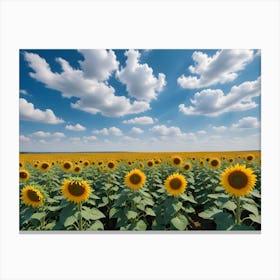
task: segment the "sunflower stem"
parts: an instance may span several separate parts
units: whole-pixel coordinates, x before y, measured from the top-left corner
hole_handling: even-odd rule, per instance
[[[237,206],[236,213],[236,224],[239,225],[240,225],[241,208],[240,205],[240,197],[236,197]]]
[[[82,203],[80,203],[78,204],[79,216],[79,230],[83,230],[82,221]]]

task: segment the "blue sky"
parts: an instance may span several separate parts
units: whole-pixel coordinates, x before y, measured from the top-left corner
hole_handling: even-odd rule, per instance
[[[214,50],[44,50],[32,50],[19,51],[20,69],[19,107],[20,117],[20,151],[48,152],[71,151],[203,151],[260,150],[260,128],[261,56],[259,50],[238,49]]]

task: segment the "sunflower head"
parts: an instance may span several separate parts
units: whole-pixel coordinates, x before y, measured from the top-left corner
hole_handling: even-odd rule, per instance
[[[249,153],[246,157],[246,161],[248,162],[252,162],[255,158],[254,155],[250,154]]]
[[[221,161],[217,158],[213,158],[209,160],[209,165],[212,169],[216,169],[220,168],[221,164]]]
[[[246,168],[246,166],[237,164],[235,166],[227,168],[224,171],[221,175],[221,183],[225,189],[227,193],[231,195],[238,196],[245,196],[249,194],[254,187],[256,182],[256,176],[251,168]]]
[[[176,196],[180,195],[184,193],[187,186],[187,182],[186,178],[182,175],[177,173],[175,173],[171,175],[165,180],[164,184],[168,193],[172,195]]]
[[[73,173],[78,174],[82,171],[82,170],[81,166],[77,165],[75,165],[72,170]]]
[[[202,160],[200,160],[199,163],[200,168],[203,168],[204,166],[204,161]]]
[[[70,171],[72,167],[72,163],[70,161],[66,161],[62,163],[61,168],[66,172]]]
[[[154,160],[150,159],[152,160],[148,160],[147,163],[146,163],[149,168],[152,168],[154,165]]]
[[[143,187],[146,181],[146,176],[141,170],[137,169],[132,169],[125,177],[125,183],[129,188],[133,190],[137,190]]]
[[[112,161],[107,162],[107,166],[109,170],[114,170],[116,167],[116,162],[111,160]]]
[[[91,163],[87,160],[85,160],[84,162],[83,160],[83,165],[84,167],[88,167],[90,164]]]
[[[30,175],[28,171],[26,170],[20,170],[19,172],[19,176],[20,182],[24,182],[28,180],[30,177]]]
[[[183,162],[181,157],[179,156],[172,156],[171,159],[171,164],[175,167],[180,167],[182,163]]]
[[[26,206],[38,207],[42,205],[44,201],[44,196],[42,191],[36,186],[32,186],[28,185],[29,186],[25,186],[21,191],[21,198],[24,204],[28,205]]]
[[[51,166],[49,163],[50,162],[42,162],[40,165],[40,170],[44,172],[49,170]]]
[[[72,202],[75,203],[80,203],[88,200],[89,196],[91,192],[91,188],[89,184],[85,181],[80,178],[72,178],[68,179],[65,179],[63,183],[61,191],[64,196],[67,200]]]
[[[159,159],[155,159],[154,163],[157,165],[160,165],[161,164],[161,160]]]
[[[20,169],[21,168],[25,165],[21,162],[19,164]]]
[[[192,166],[190,162],[185,162],[183,165],[182,169],[185,171],[187,171],[191,170]]]

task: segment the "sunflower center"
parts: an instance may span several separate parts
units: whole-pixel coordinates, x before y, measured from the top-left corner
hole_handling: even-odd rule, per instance
[[[65,169],[70,169],[71,168],[71,164],[69,163],[65,163],[64,166]]]
[[[170,182],[170,187],[175,190],[179,189],[182,185],[182,181],[181,180],[177,178],[173,178]]]
[[[22,179],[26,179],[27,177],[27,173],[23,171],[21,171],[20,174],[20,178]]]
[[[108,167],[112,169],[113,167],[114,169],[114,163],[110,162],[108,163]]]
[[[46,169],[50,166],[46,163],[43,163],[41,166],[42,169]]]
[[[212,166],[214,167],[218,166],[218,161],[216,160],[212,160],[211,163]]]
[[[85,190],[84,185],[83,187],[82,183],[78,182],[72,182],[71,184],[70,182],[68,189],[70,194],[74,196],[80,196],[84,194]]]
[[[181,162],[179,158],[174,158],[173,161],[173,163],[177,165],[181,163],[179,162]]]
[[[40,202],[41,200],[41,199],[38,195],[36,191],[32,190],[28,190],[27,195],[30,200],[34,202]]]
[[[184,166],[185,171],[186,170],[189,170],[190,166],[188,164]]]
[[[240,189],[244,188],[247,184],[248,182],[248,178],[246,174],[241,171],[233,171],[233,172],[229,174],[228,179],[228,183],[229,181],[230,186],[236,189]]]
[[[151,166],[154,164],[152,162],[148,162],[148,166],[152,167]]]
[[[248,156],[247,159],[248,160],[250,161],[254,158],[252,156]]]
[[[137,184],[141,182],[141,176],[137,174],[132,174],[129,179],[132,184]]]

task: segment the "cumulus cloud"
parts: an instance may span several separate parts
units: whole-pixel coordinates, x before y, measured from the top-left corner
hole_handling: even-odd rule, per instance
[[[98,50],[79,50],[80,53],[84,56],[84,60],[83,61],[79,61],[80,66],[83,71],[84,77],[86,78],[93,79],[91,78],[96,79],[99,81],[104,81],[108,79],[113,71],[118,69],[119,62],[118,62],[115,54],[112,50],[108,50],[100,49]]]
[[[212,129],[217,132],[223,132],[228,129],[227,128],[226,126],[213,126]]]
[[[26,95],[30,96],[30,95],[26,90],[22,89],[20,90],[20,94]]]
[[[96,141],[98,138],[95,136],[84,136],[83,139],[87,141]]]
[[[104,128],[100,130],[93,130],[92,132],[95,134],[99,134],[105,136],[110,136],[108,135],[116,136],[120,136],[122,135],[122,131],[119,128],[115,127],[112,127],[108,128]]]
[[[41,131],[37,131],[35,132],[30,135],[34,137],[45,138],[50,137],[57,138],[61,138],[65,137],[64,133],[58,132],[53,133]]]
[[[126,120],[123,121],[124,124],[130,124],[147,125],[152,124],[154,123],[154,119],[150,117],[146,116],[142,116],[144,117],[136,117],[132,119]]]
[[[208,133],[204,130],[200,130],[195,133],[202,135],[204,135]]]
[[[183,88],[187,88],[192,89],[206,87],[217,84],[223,84],[235,80],[238,76],[238,72],[244,69],[247,64],[252,61],[255,55],[253,50],[238,49],[228,50],[221,50],[216,52],[212,57],[207,55],[207,54],[199,51],[195,51],[192,56],[192,58],[194,61],[194,65],[189,66],[189,71],[196,76],[189,76],[181,75],[177,80],[178,84]]]
[[[65,128],[66,130],[77,131],[82,131],[86,130],[86,127],[83,126],[78,123],[79,124],[73,125],[66,125]]]
[[[115,89],[106,82],[108,81],[102,82],[97,79],[91,79],[84,77],[85,73],[79,69],[73,69],[67,61],[61,58],[57,58],[56,61],[61,65],[62,71],[61,73],[54,73],[47,62],[37,54],[24,52],[25,59],[34,72],[29,73],[31,77],[45,84],[46,87],[59,91],[63,97],[68,98],[75,97],[78,99],[75,103],[71,103],[72,108],[78,109],[93,114],[99,113],[105,116],[112,117],[125,116],[123,115],[141,113],[151,108],[148,102],[140,100],[135,100],[132,102],[127,98],[125,96],[115,95]],[[99,74],[104,77],[108,74]],[[84,63],[81,67],[86,67]]]
[[[20,97],[19,104],[20,120],[39,122],[51,124],[57,124],[62,123],[65,121],[55,116],[54,112],[50,109],[45,109],[47,110],[43,111],[39,109],[35,109],[33,104],[28,102],[27,101],[26,99]]]
[[[19,138],[20,141],[25,142],[29,142],[30,140],[30,138],[23,135],[20,135]]]
[[[133,127],[132,126],[131,133],[136,134],[142,134],[144,132],[141,128]]]
[[[238,86],[233,86],[228,94],[225,95],[223,91],[219,89],[214,90],[210,89],[203,90],[200,92],[195,93],[194,98],[190,100],[193,106],[186,107],[183,103],[179,105],[179,111],[187,115],[198,115],[217,116],[227,112],[239,111],[243,111],[247,110],[252,109],[258,106],[252,99],[260,95],[261,87],[261,81],[260,76],[257,80],[253,81],[247,81],[243,83]]]
[[[250,117],[245,117],[241,119],[236,123],[235,122],[232,126],[233,129],[251,129],[258,128],[260,127],[260,123],[257,118],[248,116]]]
[[[56,132],[51,135],[56,138],[61,138],[65,137],[65,134],[60,132]]]
[[[159,73],[157,79],[153,74],[153,69],[146,64],[140,64],[139,62],[140,56],[140,52],[133,50],[129,50],[125,52],[125,56],[127,57],[126,66],[119,71],[116,72],[116,75],[123,84],[125,84],[129,95],[137,99],[149,102],[157,98],[157,96],[163,89],[166,84],[165,77],[164,73]]]

